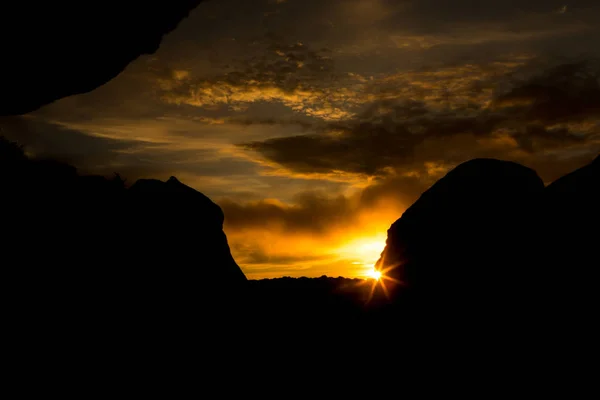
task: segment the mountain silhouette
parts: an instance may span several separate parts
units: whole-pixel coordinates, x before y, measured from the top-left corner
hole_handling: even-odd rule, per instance
[[[167,3],[105,1],[91,5],[87,3],[78,4],[65,1],[54,1],[50,3],[23,1],[18,2],[6,1],[0,7],[0,37],[2,41],[3,62],[1,75],[2,97],[0,101],[0,115],[24,114],[33,111],[46,104],[67,96],[88,92],[102,85],[118,75],[131,62],[141,55],[154,53],[158,48],[163,36],[174,29],[202,0],[181,0]]]
[[[385,274],[399,282],[408,290],[417,294],[421,305],[427,304],[432,310],[458,307],[463,312],[480,312],[483,307],[489,314],[496,301],[506,302],[501,293],[509,288],[516,290],[516,286],[528,278],[532,253],[531,234],[537,223],[536,211],[543,195],[544,184],[533,170],[512,162],[489,159],[475,159],[459,165],[428,189],[389,229],[386,246],[377,265]]]

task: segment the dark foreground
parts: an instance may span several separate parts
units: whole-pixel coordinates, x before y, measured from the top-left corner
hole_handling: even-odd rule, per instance
[[[597,355],[598,249],[600,158],[546,187],[533,170],[505,161],[482,159],[461,164],[430,188],[389,229],[386,247],[377,265],[387,277],[373,287],[374,281],[339,278],[288,278],[248,281],[231,255],[222,226],[224,217],[219,205],[177,180],[140,180],[128,187],[120,177],[80,176],[73,167],[49,160],[30,159],[18,145],[0,138],[2,317],[5,359],[14,379],[25,379],[21,386],[28,389],[54,387],[98,392],[124,382],[152,381],[140,385],[146,394],[153,385],[172,377],[204,385],[217,384],[235,391],[240,380],[283,382],[287,379],[315,382],[317,372],[333,380],[346,379],[346,387],[370,374],[399,386],[425,382],[443,391],[447,382],[495,393],[523,386],[540,394],[574,395],[594,381],[588,366]],[[407,377],[417,371],[418,381]]]

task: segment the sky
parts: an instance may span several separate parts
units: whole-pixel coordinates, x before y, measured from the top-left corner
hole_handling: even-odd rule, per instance
[[[206,0],[174,31],[165,37],[157,53],[134,60],[117,78],[89,93],[64,98],[25,116],[0,118],[2,133],[23,143],[30,154],[69,161],[83,173],[110,174],[117,171],[131,183],[139,178],[166,179],[172,175],[210,197],[225,210],[225,230],[234,257],[249,279],[289,276],[366,276],[383,249],[388,228],[419,195],[457,164],[479,156],[516,161],[534,169],[546,183],[590,162],[600,151],[600,24],[600,3],[596,0],[563,1],[385,0]]]

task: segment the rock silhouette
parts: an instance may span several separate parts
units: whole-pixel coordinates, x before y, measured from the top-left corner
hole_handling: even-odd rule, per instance
[[[489,159],[475,159],[459,165],[425,192],[388,230],[387,244],[377,265],[387,275],[402,283],[408,290],[418,294],[422,306],[426,303],[433,309],[457,308],[462,311],[479,312],[478,307],[486,307],[485,313],[493,312],[490,308],[497,300],[505,304],[506,298],[501,293],[509,288],[515,290],[518,283],[530,279],[533,246],[531,241],[534,237],[538,222],[537,213],[544,189],[543,182],[533,170],[512,162]]]
[[[579,351],[589,352],[590,343],[594,343],[599,333],[592,315],[596,313],[599,299],[598,288],[600,257],[598,226],[600,226],[600,155],[589,164],[560,178],[546,187],[543,230],[541,234],[544,240],[542,249],[543,271],[540,277],[542,292],[546,303],[543,309],[548,320],[562,322],[551,326],[557,336],[563,341],[569,338],[571,342],[570,352]]]
[[[533,365],[545,376],[569,380],[586,374],[580,367],[564,368],[577,364],[577,355],[591,350],[599,333],[592,318],[596,311],[599,256],[598,249],[599,199],[598,157],[591,164],[563,177],[546,187],[533,170],[511,162],[487,159],[475,159],[459,165],[425,192],[389,229],[386,246],[376,266],[401,284],[386,283],[392,291],[393,305],[402,304],[405,314],[398,314],[395,308],[383,318],[410,317],[408,325],[416,330],[409,340],[412,344],[425,343],[428,354],[438,357],[443,354],[451,358],[460,357],[493,368],[493,364],[516,359],[522,360],[524,364],[512,367],[514,373],[525,373]]]
[[[223,229],[224,216],[221,208],[203,194],[179,182],[174,176],[163,182],[158,180],[144,179],[139,180],[128,190],[131,220],[128,225],[135,227],[135,233],[140,233],[137,239],[152,249],[168,248],[171,250],[152,254],[153,262],[163,262],[175,265],[189,265],[192,259],[205,265],[197,279],[213,281],[216,287],[222,283],[229,284],[243,282],[246,278],[232,257]]]
[[[592,260],[598,260],[597,240],[599,235],[595,231],[600,224],[600,155],[594,161],[587,165],[562,177],[549,185],[545,190],[546,212],[545,218],[548,223],[546,229],[548,243],[547,248],[549,256],[548,261],[554,265],[575,265],[579,270],[572,277],[577,277],[586,270],[594,270]]]
[[[117,174],[112,180],[99,176],[79,176],[74,167],[49,160],[30,160],[16,145],[0,139],[0,173],[3,241],[1,254],[3,291],[11,300],[15,317],[31,319],[34,314],[47,324],[98,323],[93,321],[111,321],[107,326],[123,324],[137,330],[151,323],[170,321],[172,326],[191,323],[188,315],[230,312],[243,296],[246,278],[231,256],[223,227],[223,214],[220,208],[204,195],[172,178],[165,182],[154,180],[140,180],[128,189]]]
[[[1,80],[2,94],[0,101],[0,115],[12,115],[28,113],[59,98],[90,91],[114,78],[131,62],[141,55],[154,53],[158,48],[163,36],[174,29],[202,0],[181,0],[167,3],[106,1],[92,4],[57,1],[49,3],[25,1],[18,2],[6,1],[0,7],[0,34],[3,57]]]

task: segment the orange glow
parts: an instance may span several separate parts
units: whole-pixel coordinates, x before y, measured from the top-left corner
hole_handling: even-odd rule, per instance
[[[375,280],[379,280],[380,279],[382,275],[380,271],[375,269],[372,270],[368,272],[368,273],[371,278]]]
[[[337,254],[341,257],[349,260],[354,265],[362,265],[365,267],[363,271],[363,276],[379,279],[379,276],[375,277],[374,266],[381,254],[385,246],[386,236],[386,232],[369,237],[365,237],[353,238],[349,240],[336,250]]]
[[[272,226],[267,229],[256,229],[234,230],[226,225],[225,228],[233,257],[249,279],[275,278],[284,276],[297,277],[318,277],[324,275],[331,277],[361,278],[376,282],[382,282],[386,278],[383,270],[380,275],[375,273],[374,266],[379,259],[386,243],[388,228],[404,210],[399,207],[385,204],[377,204],[377,211],[363,212],[349,220],[348,227],[333,226],[329,231],[318,234],[285,232],[280,226]]]

